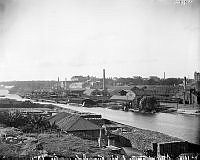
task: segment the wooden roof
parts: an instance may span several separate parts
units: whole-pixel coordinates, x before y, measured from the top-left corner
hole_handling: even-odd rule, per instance
[[[94,130],[98,130],[102,128],[97,125],[91,122],[90,121],[83,118],[79,115],[75,114],[65,113],[58,113],[58,114],[49,119],[49,120],[51,124],[55,123],[59,128],[65,131],[81,131]]]

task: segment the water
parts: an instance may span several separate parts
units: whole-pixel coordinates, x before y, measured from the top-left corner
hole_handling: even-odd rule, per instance
[[[101,108],[87,108],[75,106],[72,106],[64,104],[55,104],[58,106],[65,108],[69,108],[78,111],[85,112],[89,112],[99,114],[101,114],[103,118],[109,119],[117,122],[140,128],[145,129],[161,132],[166,134],[180,138],[190,142],[200,144],[200,116],[190,115],[175,114],[167,113],[145,114],[129,112],[120,111]],[[7,91],[1,91],[0,89],[0,95],[6,95],[7,98],[15,99],[19,100],[23,100],[22,98],[16,95],[11,95],[10,93],[9,95]]]
[[[66,105],[58,105],[64,107],[83,112],[90,112],[92,113],[101,114],[104,118],[112,120],[121,123],[140,128],[145,129],[161,132],[166,134],[180,138],[190,142],[200,144],[200,116],[190,115],[177,114],[165,113],[149,114],[145,114],[129,112],[120,111],[101,108],[91,108],[77,107]]]
[[[14,99],[22,101],[23,99],[19,96],[15,94],[9,94],[9,91],[7,90],[0,90],[0,96],[6,96],[4,97],[0,97],[1,98],[5,98]]]

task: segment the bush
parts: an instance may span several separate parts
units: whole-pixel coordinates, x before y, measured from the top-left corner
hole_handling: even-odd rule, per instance
[[[144,97],[140,100],[139,107],[140,111],[151,112],[151,111],[155,111],[155,110],[157,106],[157,101],[155,97]]]
[[[51,129],[54,126],[51,126],[49,122],[48,122],[44,116],[31,114],[26,115],[22,115],[21,112],[17,111],[13,112],[0,112],[0,123],[5,124],[6,126],[18,128],[23,130],[22,131],[27,133],[36,132],[41,132],[45,130]]]

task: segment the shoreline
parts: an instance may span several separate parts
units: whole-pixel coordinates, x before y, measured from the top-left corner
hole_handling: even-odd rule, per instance
[[[177,104],[169,103],[164,103],[161,105],[169,106],[173,109],[176,109],[175,113],[181,114],[190,115],[200,116],[200,106],[197,106],[196,104],[196,106],[188,104],[178,104],[178,106],[177,108]]]
[[[38,102],[30,101],[31,103],[38,104],[41,106],[39,107],[32,108],[26,107],[20,107],[0,108],[0,111],[9,110],[17,110],[21,111],[30,112],[38,111],[43,112],[54,111],[54,113],[66,112],[74,114],[86,114],[86,113],[91,114],[95,114],[97,113],[87,112],[78,111],[70,108],[59,106],[63,104],[56,104],[45,102]],[[132,128],[145,131],[153,132],[157,133],[162,134],[169,137],[178,139],[184,141],[183,139],[173,136],[171,136],[161,132],[137,127],[126,124],[125,124],[111,120],[108,119],[108,120],[113,122],[114,123],[119,124],[125,127]],[[12,100],[15,101],[22,102],[24,101],[20,101],[11,99],[12,102]],[[102,119],[107,119],[105,118],[104,118]],[[43,106],[45,107],[42,107]],[[52,108],[49,108],[50,107]]]
[[[131,143],[133,148],[136,148],[141,151],[144,152],[147,150],[152,150],[153,148],[152,143],[157,143],[174,142],[176,141],[183,142],[187,141],[180,138],[168,135],[167,134],[156,131],[149,130],[147,129],[143,129],[124,124],[109,120],[114,125],[120,125],[121,127],[113,132],[113,134],[119,135],[124,137],[128,139]],[[53,105],[56,109],[58,112],[56,113],[62,112],[66,112],[74,114],[80,114],[84,112],[79,112],[71,109],[59,107],[60,106]],[[34,110],[41,110],[45,111],[47,109],[45,108],[15,108],[15,110],[25,110],[29,109]],[[126,131],[124,133],[124,129],[128,131]],[[9,108],[12,109],[14,108]]]
[[[172,114],[174,113],[186,115],[191,115],[200,116],[200,106],[196,106],[187,104],[183,105],[185,104],[178,104],[178,105],[177,107],[177,103],[162,103],[160,104],[164,106],[169,109],[158,112],[159,113],[172,113]],[[21,95],[16,93],[17,96],[21,97],[23,101],[24,100],[28,100],[35,103],[40,102],[38,103],[42,102],[51,103],[56,105],[57,104],[69,104],[67,103],[63,103],[59,102],[59,103],[55,101],[51,100],[41,99],[44,101],[40,101],[40,99],[37,101],[33,99],[29,99],[23,98],[21,96]],[[5,89],[0,89],[1,90],[3,90],[8,91],[8,95],[12,95],[9,90],[11,88],[3,88]],[[6,98],[6,95],[2,95],[4,94],[0,95],[0,98]],[[78,105],[78,106],[81,104],[75,103],[74,104],[74,105]],[[93,107],[85,107],[88,108],[95,108]],[[115,109],[110,108],[110,109],[115,110]],[[133,112],[135,111],[131,110],[129,110]],[[105,107],[100,107],[103,108]]]
[[[171,134],[171,135],[168,133],[153,129],[149,129],[147,126],[147,128],[143,127],[140,127],[136,125],[136,126],[130,124],[119,122],[121,121],[116,121],[111,119],[109,119],[118,123],[122,123],[122,124],[127,125],[129,126],[135,128],[133,127],[143,130],[148,130],[149,132],[153,131],[151,132],[155,132],[163,134],[168,136],[177,138],[185,141],[190,141],[188,142],[199,144],[199,142],[195,140],[194,142],[193,138],[191,141],[190,138],[185,137],[185,139],[183,136],[179,136],[180,138],[177,137],[176,134]],[[23,98],[19,101],[23,101],[26,100],[30,101],[34,103],[45,104],[50,104],[55,106],[59,108],[69,109],[73,111],[73,112],[77,112],[77,110],[75,110],[70,107],[71,108],[63,107],[62,106],[62,105],[66,105],[67,104],[56,103],[42,102],[38,102],[34,100],[28,99],[23,99]],[[86,113],[92,113],[94,112],[86,111]],[[167,113],[165,114],[173,115],[173,113]],[[125,112],[123,113],[127,113],[127,114],[131,112]],[[15,98],[11,98],[11,99],[15,99],[16,100]],[[176,111],[175,114],[176,116]],[[19,100],[18,98],[17,100]],[[179,114],[181,114],[180,112]],[[188,113],[187,115],[189,115]],[[106,116],[105,118],[107,118]]]

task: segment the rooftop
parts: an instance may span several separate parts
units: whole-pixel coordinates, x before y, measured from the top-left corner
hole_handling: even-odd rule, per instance
[[[59,113],[53,116],[54,117],[49,118],[49,120],[51,124],[55,123],[59,128],[65,131],[77,131],[94,130],[98,130],[102,128],[99,126],[81,117],[82,116],[77,114],[63,113]]]

